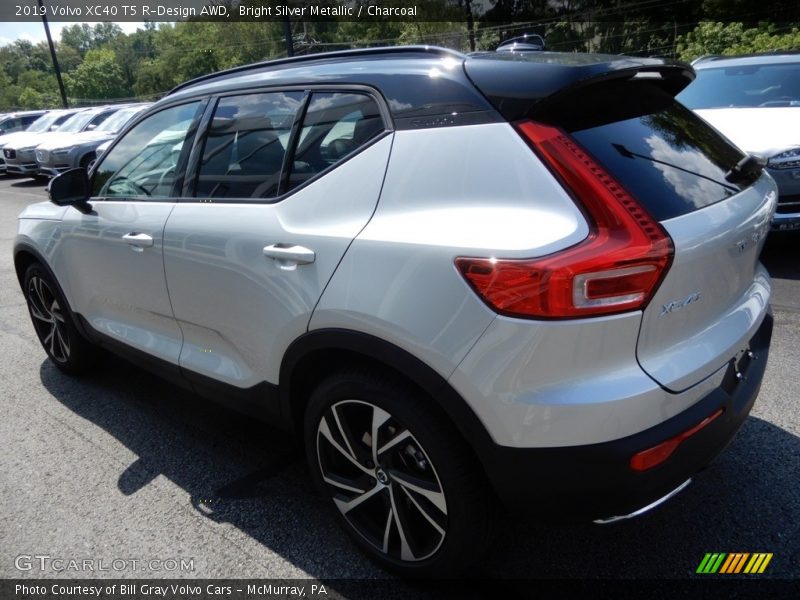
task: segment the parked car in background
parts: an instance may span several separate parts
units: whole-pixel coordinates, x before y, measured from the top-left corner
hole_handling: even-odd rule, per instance
[[[104,154],[108,149],[112,145],[113,139],[107,141],[100,144],[95,151],[97,159]]]
[[[44,142],[54,142],[58,140],[68,140],[72,136],[81,132],[94,130],[119,108],[113,106],[101,106],[97,107],[77,109],[63,124],[53,131],[30,136],[25,132],[12,142],[6,143],[3,149],[6,165],[7,173],[14,174],[29,175],[35,177],[40,177],[38,171],[39,167],[36,159],[35,148]]]
[[[79,167],[87,168],[96,157],[96,150],[98,146],[105,142],[113,140],[122,128],[132,119],[151,105],[149,103],[122,106],[102,123],[93,130],[89,130],[66,137],[58,136],[49,136],[48,140],[36,147],[35,153],[39,174],[50,177],[70,168]]]
[[[779,196],[777,211],[772,223],[772,230],[788,231],[800,229],[800,53],[775,53],[736,57],[713,56],[700,58],[692,64],[698,76],[677,98],[720,131],[741,149],[764,159],[768,171],[778,184]]]
[[[538,34],[526,34],[505,40],[496,47],[496,52],[522,52],[541,51],[545,50],[545,42],[543,37]]]
[[[0,119],[0,136],[25,130],[34,122],[48,111],[42,110],[34,110],[32,111],[23,111],[4,114]]]
[[[6,167],[5,156],[2,151],[7,144],[17,145],[18,144],[27,144],[36,139],[43,134],[53,131],[63,124],[69,118],[76,113],[78,109],[68,109],[64,110],[55,110],[49,111],[37,119],[24,131],[0,136],[0,173],[6,172]]]
[[[451,574],[482,557],[498,501],[545,519],[558,512],[606,523],[639,515],[676,495],[723,450],[749,415],[765,371],[772,332],[769,277],[758,258],[776,205],[776,185],[758,164],[746,161],[733,178],[725,176],[748,157],[673,97],[695,76],[689,66],[661,59],[534,52],[464,54],[439,48],[407,46],[318,54],[240,67],[182,84],[136,119],[89,170],[71,169],[50,181],[51,202],[31,205],[20,215],[13,259],[35,332],[51,362],[69,375],[92,368],[97,345],[118,352],[180,384],[294,432],[304,442],[311,476],[335,517],[362,550],[387,568],[412,576]]]

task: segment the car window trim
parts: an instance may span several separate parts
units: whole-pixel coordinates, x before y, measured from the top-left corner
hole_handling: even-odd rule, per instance
[[[174,203],[179,196],[178,192],[182,189],[187,167],[191,152],[186,147],[194,148],[194,143],[197,138],[199,124],[208,110],[210,96],[186,99],[161,106],[155,111],[142,111],[135,123],[130,124],[117,137],[92,168],[90,175],[90,187],[92,187],[92,179],[97,170],[101,166],[104,159],[109,156],[114,147],[131,130],[145,120],[161,112],[180,106],[198,103],[198,110],[186,133],[186,142],[181,152],[176,170],[179,174],[174,182],[169,195],[142,198],[138,196],[132,197],[108,196],[93,196],[89,198],[93,202],[107,202],[116,201],[149,203],[158,202],[165,202]]]
[[[301,106],[295,116],[283,161],[280,174],[277,198],[284,196],[287,190],[290,170],[295,154],[302,129],[302,123],[304,122],[312,95],[312,91],[305,90]]]
[[[319,84],[313,85],[278,86],[262,86],[237,89],[211,96],[200,126],[196,134],[190,158],[190,162],[185,171],[186,179],[182,190],[183,194],[175,200],[180,203],[211,204],[276,204],[283,201],[351,159],[353,157],[394,132],[394,124],[387,104],[381,93],[373,87],[359,84]],[[199,198],[195,196],[202,150],[214,111],[220,100],[227,97],[266,93],[297,92],[304,92],[303,104],[295,116],[289,141],[281,170],[279,195],[269,198]],[[384,126],[383,132],[377,135],[348,154],[338,162],[319,172],[298,186],[288,191],[284,189],[284,178],[288,179],[288,167],[291,163],[302,124],[312,93],[354,93],[367,95],[375,101]]]

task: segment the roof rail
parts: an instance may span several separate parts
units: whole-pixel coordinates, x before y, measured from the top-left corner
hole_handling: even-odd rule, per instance
[[[381,55],[421,53],[429,53],[433,55],[445,55],[462,59],[467,57],[463,54],[454,50],[442,47],[423,45],[408,45],[406,46],[393,46],[355,49],[318,53],[258,62],[240,66],[194,78],[175,87],[166,94],[167,96],[187,87],[223,76],[260,68],[310,62],[332,58],[357,58]]]
[[[726,58],[720,55],[710,54],[706,54],[708,55],[703,55],[691,61],[690,65],[694,65],[702,62],[714,60],[721,58]]]

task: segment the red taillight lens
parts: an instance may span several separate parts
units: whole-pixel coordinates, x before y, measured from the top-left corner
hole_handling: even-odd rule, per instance
[[[709,424],[723,413],[725,409],[721,408],[690,429],[653,447],[635,454],[630,461],[630,469],[641,472],[655,467],[667,460],[674,452],[681,443],[698,432]]]
[[[666,273],[673,253],[672,242],[664,230],[619,183],[567,134],[558,128],[527,120],[517,125],[518,130],[585,210],[591,226],[591,232],[584,241],[568,249],[537,259],[457,258],[456,265],[478,295],[495,310],[506,315],[533,318],[566,318],[615,313],[645,308]]]

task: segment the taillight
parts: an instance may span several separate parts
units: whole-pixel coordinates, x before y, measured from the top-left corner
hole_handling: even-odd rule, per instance
[[[531,259],[517,259],[460,257],[456,259],[457,267],[479,296],[492,308],[502,314],[518,317],[553,319],[617,313],[645,308],[669,268],[673,252],[672,241],[664,230],[616,180],[567,134],[558,128],[532,121],[526,121],[517,125],[518,130],[584,209],[590,224],[590,235],[577,245],[543,257]]]

